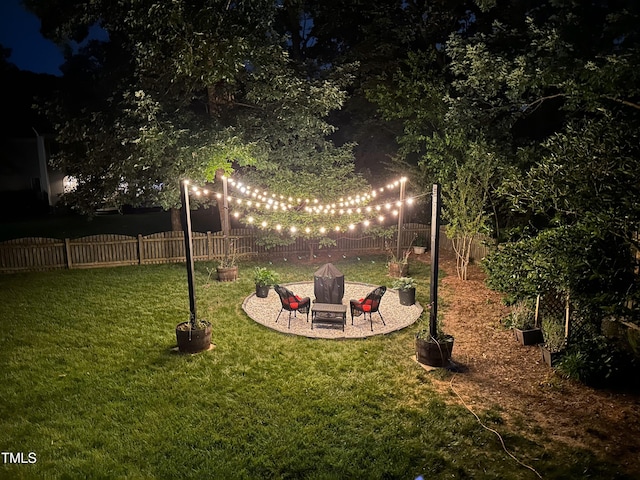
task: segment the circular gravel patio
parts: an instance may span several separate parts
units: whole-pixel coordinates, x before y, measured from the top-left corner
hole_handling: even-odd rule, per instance
[[[345,282],[345,290],[343,302],[347,307],[347,320],[344,332],[340,326],[316,324],[311,329],[311,312],[307,323],[307,315],[297,312],[296,317],[292,317],[290,329],[288,326],[288,312],[284,310],[276,324],[276,319],[281,308],[280,299],[274,290],[270,289],[267,298],[259,298],[253,293],[245,299],[242,306],[243,310],[255,321],[271,329],[284,333],[314,338],[335,339],[348,339],[365,338],[370,336],[390,333],[414,324],[424,310],[419,303],[409,306],[400,305],[397,291],[388,288],[381,301],[379,309],[386,324],[384,326],[377,312],[373,314],[373,333],[368,316],[355,317],[353,326],[349,310],[349,299],[361,299],[379,285],[350,282]],[[310,297],[313,305],[314,293],[314,282],[300,282],[298,283],[283,284],[297,295],[303,297]]]

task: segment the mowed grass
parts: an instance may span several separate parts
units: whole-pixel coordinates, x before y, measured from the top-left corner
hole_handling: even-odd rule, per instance
[[[185,264],[20,274],[0,276],[0,450],[8,452],[36,452],[36,464],[0,464],[0,478],[214,478],[218,479],[309,478],[464,478],[537,478],[532,472],[514,463],[503,451],[496,437],[485,429],[451,396],[443,397],[432,388],[431,378],[444,372],[428,373],[413,361],[415,331],[427,324],[427,318],[402,332],[361,340],[337,341],[308,339],[278,333],[253,322],[241,309],[242,300],[253,292],[252,267],[269,261],[241,263],[239,281],[221,284],[208,276],[215,264],[196,263],[196,285],[199,316],[212,321],[214,350],[194,355],[174,353],[176,324],[187,319],[189,310]],[[515,432],[502,431],[510,447],[524,462],[532,464],[547,478],[621,478],[612,466],[597,462],[591,454],[532,443]],[[391,286],[382,256],[335,259],[348,280]],[[300,265],[281,259],[271,264],[284,282],[310,280],[318,265]],[[428,304],[428,265],[411,264],[411,274],[419,280],[418,301]],[[491,412],[483,421],[501,430],[499,413]]]

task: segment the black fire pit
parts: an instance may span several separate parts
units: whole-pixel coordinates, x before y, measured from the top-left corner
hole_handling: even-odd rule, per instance
[[[344,276],[332,263],[327,263],[318,269],[314,274],[314,294],[316,303],[333,304],[342,304],[344,293]]]

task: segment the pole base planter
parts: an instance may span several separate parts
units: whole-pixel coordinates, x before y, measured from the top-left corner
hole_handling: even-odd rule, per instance
[[[454,343],[454,339],[451,335],[446,337],[438,341],[431,339],[416,338],[416,358],[418,362],[427,365],[437,367],[444,367],[449,365],[452,353]]]
[[[540,328],[529,329],[523,330],[522,329],[514,328],[514,335],[516,339],[520,344],[524,346],[541,344],[544,341],[542,331]]]
[[[191,330],[190,323],[188,322],[182,322],[176,328],[176,338],[179,351],[185,353],[196,353],[210,349],[211,342],[212,326],[208,321],[205,329]]]

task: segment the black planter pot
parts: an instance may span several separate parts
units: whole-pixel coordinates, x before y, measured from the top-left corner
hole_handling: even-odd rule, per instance
[[[410,288],[408,289],[399,289],[398,291],[399,301],[401,305],[408,306],[415,304],[416,290],[415,288]]]
[[[454,337],[450,336],[446,336],[446,337],[438,341],[431,339],[416,338],[416,358],[418,362],[427,365],[437,367],[444,367],[449,365],[454,344]]]
[[[186,353],[197,353],[203,351],[208,350],[211,344],[211,339],[212,329],[211,324],[207,322],[207,325],[205,329],[191,330],[189,322],[182,322],[176,326],[176,338],[179,351]]]
[[[542,355],[543,361],[550,367],[555,367],[562,358],[563,352],[559,351],[553,351],[549,350],[546,346],[542,345],[540,347]]]
[[[543,337],[542,330],[539,328],[527,329],[525,330],[514,328],[514,334],[516,339],[520,344],[525,346],[530,345],[535,345],[543,343]]]
[[[262,298],[266,298],[268,295],[270,287],[269,285],[260,286],[256,285],[256,297]]]

